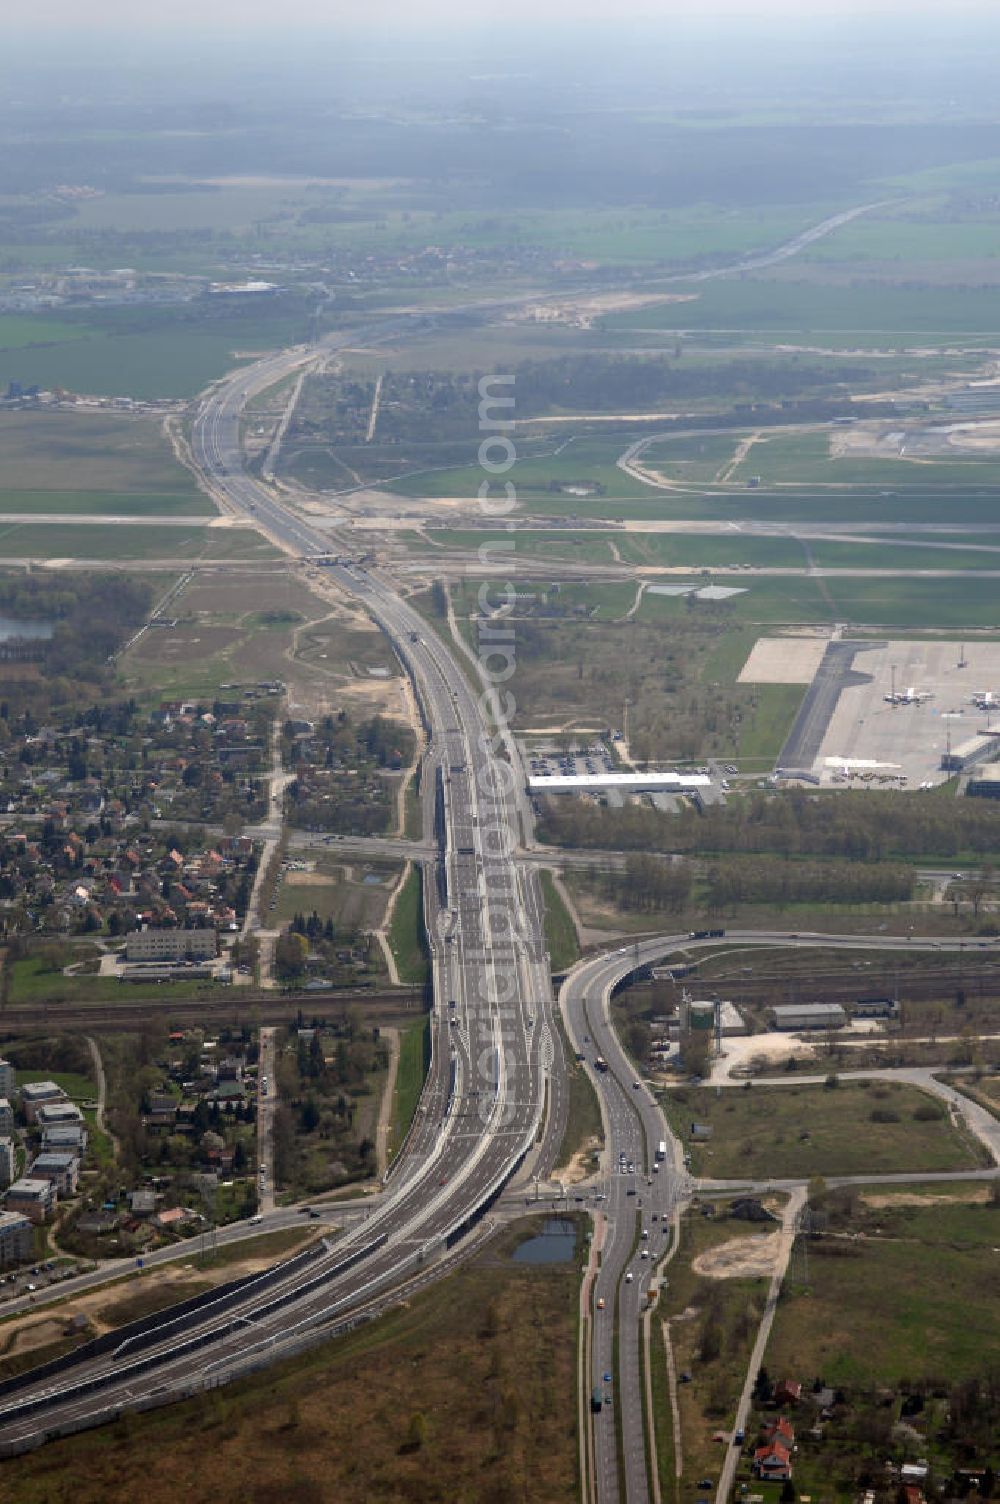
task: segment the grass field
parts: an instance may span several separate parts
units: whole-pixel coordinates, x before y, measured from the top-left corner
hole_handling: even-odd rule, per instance
[[[0,514],[62,514],[67,516],[92,515],[135,517],[214,516],[216,511],[204,497],[192,494],[155,492],[141,493],[81,491],[69,492],[24,489],[14,490],[0,490]]]
[[[692,1269],[693,1261],[725,1242],[763,1230],[725,1217],[721,1207],[714,1218],[704,1218],[693,1208],[681,1219],[678,1251],[667,1267],[667,1281],[652,1321],[652,1347],[663,1353],[662,1323],[669,1319],[676,1371],[690,1373],[690,1382],[678,1385],[685,1486],[675,1493],[672,1483],[663,1494],[664,1501],[682,1500],[686,1504],[705,1495],[690,1486],[703,1475],[717,1478],[721,1446],[711,1438],[715,1430],[730,1424],[766,1293],[767,1282],[762,1278],[710,1279]],[[669,1403],[659,1417],[658,1436],[668,1460],[674,1455]],[[661,1387],[665,1393],[665,1373],[661,1373]]]
[[[56,1003],[62,1002],[147,1001],[167,1002],[173,997],[191,997],[192,988],[191,982],[137,983],[126,987],[115,978],[92,975],[64,976],[61,971],[50,971],[41,957],[30,957],[14,962],[9,969],[7,998],[10,1003]],[[220,990],[208,982],[195,986],[197,992],[212,995]]]
[[[18,1087],[40,1081],[52,1081],[62,1088],[70,1098],[79,1101],[94,1098],[96,1091],[96,1084],[92,1079],[80,1074],[69,1072],[24,1071],[19,1069],[17,1073]]]
[[[398,1152],[409,1131],[427,1075],[427,1068],[430,1064],[430,1020],[424,1014],[400,1032],[400,1057],[395,1075],[395,1089],[392,1095],[392,1118],[388,1148],[389,1160]]]
[[[719,582],[738,586],[746,592],[720,604],[690,602],[684,598],[645,594],[636,618],[642,622],[663,623],[684,619],[692,610],[704,611],[734,622],[781,623],[841,622],[886,627],[934,628],[993,627],[1000,623],[996,581],[972,574],[960,581],[944,578],[869,578],[761,577]],[[688,581],[676,580],[699,589],[706,580],[692,576]]]
[[[865,1234],[846,1248],[830,1239],[810,1249],[808,1288],[804,1285],[801,1263],[789,1281],[777,1314],[766,1359],[771,1372],[784,1372],[786,1363],[802,1374],[822,1374],[828,1383],[866,1388],[934,1375],[948,1382],[987,1372],[1000,1343],[1000,1306],[982,1296],[994,1283],[1000,1208],[986,1201],[968,1203],[974,1188],[958,1185],[907,1187],[905,1194],[886,1187],[860,1188],[859,1208],[846,1225]],[[873,1196],[878,1208],[864,1205]]]
[[[762,685],[755,688],[752,711],[745,717],[740,725],[735,756],[747,762],[757,761],[771,764],[776,760],[791,728],[805,693],[804,687],[797,685]]]
[[[421,984],[428,980],[429,967],[423,915],[422,878],[420,869],[413,866],[398,895],[393,911],[389,929],[389,943],[395,958],[401,982]]]
[[[603,319],[603,327],[610,330],[707,330],[808,337],[809,342],[836,348],[894,348],[914,342],[931,344],[959,339],[995,342],[1000,335],[1000,318],[986,310],[981,290],[971,287],[935,287],[932,292],[900,285],[886,285],[873,281],[847,285],[764,276],[715,281],[698,289],[697,300],[617,313]]]
[[[557,1025],[560,1032],[569,1075],[569,1098],[567,1124],[557,1159],[557,1167],[561,1169],[568,1167],[576,1156],[595,1152],[604,1146],[604,1130],[597,1094],[582,1062],[576,1061],[565,1034],[561,1020],[557,1013]]]
[[[688,1143],[692,1120],[713,1128],[709,1143],[690,1143],[694,1173],[718,1178],[801,1177],[901,1171],[953,1171],[979,1165],[978,1150],[951,1126],[946,1111],[926,1122],[914,1117],[918,1109],[941,1105],[911,1086],[882,1082],[840,1082],[835,1090],[824,1086],[758,1087],[711,1092],[707,1088],[665,1092],[662,1102],[674,1129]]]
[[[400,1032],[399,1059],[393,1099],[392,1118],[388,1150],[390,1159],[401,1147],[412,1122],[423,1087],[430,1060],[430,1022],[428,1016],[422,1016]]]
[[[43,409],[0,412],[0,444],[5,458],[0,477],[0,504],[6,510],[28,510],[18,502],[18,493],[62,495],[63,506],[37,504],[36,510],[69,510],[72,495],[80,493],[80,511],[121,511],[132,498],[147,497],[174,503],[177,511],[185,498],[192,513],[214,514],[215,509],[196,485],[190,472],[178,462],[158,419],[144,415]]]
[[[305,303],[279,298],[244,307],[223,305],[136,309],[115,307],[88,309],[58,322],[71,325],[71,333],[43,343],[21,344],[15,349],[0,348],[0,389],[13,380],[50,390],[57,387],[87,395],[128,396],[143,400],[190,397],[257,351],[294,345],[307,331]]]
[[[70,1494],[80,1504],[106,1504],[140,1496],[150,1504],[175,1504],[177,1498],[212,1498],[220,1504],[293,1500],[298,1504],[369,1504],[375,1499],[447,1500],[454,1504],[533,1498],[552,1504],[573,1504],[578,1496],[576,1420],[576,1349],[578,1272],[574,1263],[542,1267],[514,1263],[505,1255],[524,1232],[515,1226],[505,1243],[494,1242],[482,1256],[379,1320],[294,1361],[198,1399],[76,1436],[5,1464],[7,1485],[20,1504],[48,1504]]]
[[[159,560],[178,561],[244,559],[273,559],[279,557],[277,549],[252,528],[211,528],[193,520],[190,527],[162,527],[155,524],[131,527],[126,524],[0,524],[0,557],[59,558],[77,558],[95,562]]]
[[[545,935],[553,972],[564,971],[579,958],[580,953],[575,928],[563,900],[556,889],[551,872],[541,871],[540,878],[545,908]]]
[[[375,929],[381,926],[390,891],[401,870],[399,864],[375,864],[356,861],[349,863],[352,874],[348,879],[344,864],[320,856],[315,873],[299,872],[286,874],[278,888],[278,904],[273,916],[273,923],[284,926],[298,913],[309,915],[315,911],[323,920],[332,919],[337,927]],[[378,878],[379,882],[365,882],[366,877]]]

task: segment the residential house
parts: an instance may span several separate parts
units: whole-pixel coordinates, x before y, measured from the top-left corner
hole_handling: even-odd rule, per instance
[[[162,1230],[178,1230],[183,1224],[191,1219],[191,1213],[181,1207],[171,1207],[157,1214],[153,1220],[156,1226]]]
[[[33,1257],[34,1245],[32,1221],[25,1215],[11,1210],[0,1211],[0,1266],[8,1266],[15,1263],[28,1261]]]
[[[795,1435],[793,1427],[785,1417],[782,1416],[762,1426],[762,1437],[765,1442],[778,1442],[790,1449],[794,1445]]]
[[[8,1211],[21,1213],[34,1223],[43,1223],[56,1205],[56,1190],[52,1182],[46,1179],[37,1179],[26,1177],[13,1182],[4,1198],[5,1206]]]
[[[776,1405],[781,1406],[787,1405],[791,1406],[798,1404],[801,1398],[802,1388],[801,1383],[793,1380],[784,1379],[776,1383],[772,1397]]]
[[[106,1208],[89,1210],[82,1214],[76,1222],[76,1230],[82,1234],[99,1236],[108,1234],[117,1230],[120,1224],[120,1219],[116,1211]]]
[[[792,1475],[791,1455],[789,1449],[780,1442],[775,1441],[756,1449],[752,1466],[753,1473],[762,1480],[783,1481],[791,1479]]]
[[[134,1216],[139,1217],[151,1216],[155,1213],[156,1205],[156,1193],[150,1189],[142,1188],[130,1192],[128,1198],[130,1210]]]

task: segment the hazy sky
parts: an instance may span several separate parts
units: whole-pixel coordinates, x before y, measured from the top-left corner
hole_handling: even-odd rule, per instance
[[[516,23],[601,22],[618,26],[631,20],[656,21],[662,28],[670,27],[671,11],[676,9],[680,25],[690,25],[691,7],[686,0],[576,0],[442,0],[283,0],[277,8],[272,0],[166,0],[152,5],[136,4],[136,0],[94,0],[83,10],[77,0],[37,0],[5,18],[5,30],[71,29],[92,33],[97,29],[124,27],[133,34],[195,22],[202,28],[264,26],[273,30],[276,21],[328,28],[357,27],[375,31],[386,25],[413,27],[446,24],[457,32]],[[944,9],[938,0],[698,0],[698,18],[785,19],[801,30],[812,17],[838,18],[848,25],[853,17],[897,16],[901,18],[970,16],[995,14],[995,0],[950,0]]]

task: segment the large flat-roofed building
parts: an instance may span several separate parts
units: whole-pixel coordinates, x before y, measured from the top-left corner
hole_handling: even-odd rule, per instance
[[[21,1213],[34,1223],[43,1223],[56,1204],[56,1188],[50,1180],[39,1178],[25,1177],[13,1182],[4,1198],[6,1210]]]
[[[776,1005],[772,1010],[775,1020],[775,1027],[780,1030],[839,1029],[847,1025],[847,1016],[843,1007],[837,1004]]]
[[[15,1178],[16,1164],[16,1147],[13,1139],[8,1136],[0,1137],[0,1188],[7,1188]]]
[[[1000,754],[1000,732],[982,732],[947,750],[941,757],[941,769],[946,772],[961,773],[974,764],[980,762],[988,761]]]
[[[217,937],[214,929],[167,929],[151,928],[129,935],[126,940],[126,958],[129,963],[148,961],[153,962],[215,959],[217,953]]]
[[[34,1244],[32,1223],[24,1214],[12,1211],[0,1211],[0,1267],[30,1260],[33,1256]]]
[[[987,764],[973,767],[966,785],[965,792],[967,796],[972,797],[1000,799],[1000,764]]]
[[[14,1122],[14,1115],[13,1108],[8,1098],[0,1096],[0,1135],[9,1133],[13,1130]]]
[[[40,1082],[27,1083],[21,1088],[22,1104],[28,1124],[35,1124],[38,1120],[38,1115],[42,1107],[69,1102],[66,1092],[53,1081],[42,1081]]]
[[[51,1182],[60,1196],[69,1196],[75,1193],[78,1183],[80,1167],[80,1159],[72,1152],[44,1151],[31,1163],[30,1174],[32,1179],[44,1179]]]
[[[708,775],[671,772],[607,772],[590,774],[545,774],[529,776],[528,789],[532,794],[589,792],[648,793],[662,792],[683,793],[701,793],[712,789],[712,780]]]
[[[70,1152],[82,1158],[88,1143],[88,1133],[83,1123],[72,1122],[44,1127],[42,1135],[42,1151]]]
[[[0,1097],[11,1098],[15,1094],[16,1086],[16,1069],[8,1060],[0,1058]]]
[[[42,1128],[44,1137],[45,1130],[51,1127],[69,1124],[82,1124],[84,1120],[81,1110],[72,1102],[65,1100],[45,1104],[38,1108],[35,1121]]]

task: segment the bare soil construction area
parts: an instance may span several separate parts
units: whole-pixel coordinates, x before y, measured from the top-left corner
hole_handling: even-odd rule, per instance
[[[770,1277],[776,1268],[781,1248],[781,1232],[777,1231],[769,1234],[731,1240],[708,1250],[692,1260],[692,1270],[703,1277],[717,1279]]]

